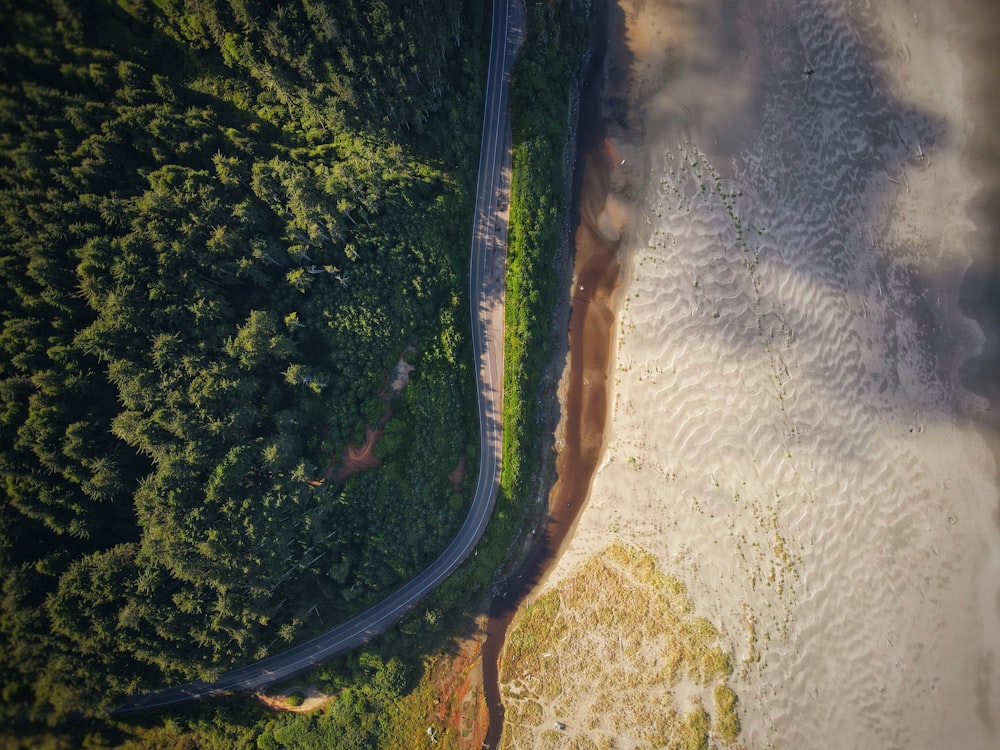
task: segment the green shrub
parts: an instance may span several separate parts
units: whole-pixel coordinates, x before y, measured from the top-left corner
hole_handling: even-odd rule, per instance
[[[734,692],[726,685],[717,685],[714,691],[715,714],[714,731],[726,743],[734,742],[740,731],[740,724],[736,709],[737,698]]]

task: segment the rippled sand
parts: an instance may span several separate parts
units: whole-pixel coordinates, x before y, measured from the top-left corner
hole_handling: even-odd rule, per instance
[[[609,137],[624,162],[613,175],[614,223],[625,253],[609,423],[602,459],[576,533],[545,587],[557,586],[582,561],[616,540],[641,546],[687,584],[697,611],[720,625],[733,653],[744,743],[749,748],[995,748],[1000,736],[1000,536],[995,461],[971,423],[990,404],[960,387],[957,368],[982,345],[982,331],[958,311],[958,286],[970,261],[964,246],[975,227],[965,213],[978,186],[968,170],[969,110],[961,95],[964,71],[956,49],[959,27],[943,1],[848,2],[619,0],[610,23],[625,38],[610,63]]]

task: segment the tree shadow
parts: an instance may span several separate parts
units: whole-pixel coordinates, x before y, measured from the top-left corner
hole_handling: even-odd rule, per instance
[[[629,30],[632,41],[649,47],[665,35],[676,41],[677,52],[665,52],[660,65],[650,70],[625,52],[609,73],[621,91],[609,97],[608,130],[628,165],[612,177],[613,189],[632,200],[633,245],[650,242],[649,215],[667,202],[655,181],[682,183],[696,194],[689,211],[723,214],[704,245],[743,257],[746,275],[718,286],[720,316],[705,318],[699,332],[723,345],[726,359],[737,359],[761,344],[761,330],[820,331],[828,340],[828,355],[805,366],[810,387],[822,390],[831,402],[844,402],[859,385],[875,406],[891,399],[896,409],[946,421],[956,412],[994,435],[998,424],[986,404],[963,391],[968,388],[993,401],[996,396],[997,254],[988,229],[972,235],[964,212],[982,218],[1000,193],[981,194],[975,207],[963,204],[962,185],[948,185],[948,164],[955,160],[964,123],[951,122],[945,113],[909,100],[885,74],[892,66],[904,66],[911,53],[879,36],[873,19],[820,2],[756,23],[748,16],[761,10],[664,1],[647,27]],[[848,357],[838,351],[862,319],[880,311],[879,333]],[[918,358],[928,364],[919,374],[926,387],[921,394],[903,386],[898,370],[914,366]],[[725,308],[728,294],[757,297],[757,311]],[[980,323],[986,338],[982,356],[970,359],[983,345],[983,338],[954,302],[961,284],[963,309]],[[914,195],[933,215],[909,216]],[[667,143],[675,159],[645,158]],[[849,383],[851,367],[862,381]],[[968,268],[970,249],[977,262]],[[812,297],[796,296],[804,287]],[[683,157],[686,175],[676,163]]]

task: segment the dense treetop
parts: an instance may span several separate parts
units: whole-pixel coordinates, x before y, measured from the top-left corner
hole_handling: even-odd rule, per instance
[[[212,674],[281,648],[304,630],[339,618],[384,594],[436,555],[454,533],[465,502],[446,477],[469,451],[466,276],[470,171],[478,141],[483,7],[474,0],[283,0],[276,2],[233,0],[0,0],[0,497],[0,679],[6,718],[93,711],[134,690]],[[380,453],[385,466],[336,482],[329,460],[383,416],[379,395],[403,351],[417,367],[410,385],[395,398]]]

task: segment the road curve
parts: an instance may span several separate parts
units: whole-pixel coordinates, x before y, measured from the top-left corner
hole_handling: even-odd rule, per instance
[[[493,0],[491,39],[470,262],[469,292],[472,339],[475,360],[481,447],[477,484],[468,515],[455,538],[429,567],[381,602],[343,624],[283,652],[226,673],[214,682],[198,681],[131,697],[112,713],[119,715],[154,709],[214,695],[254,691],[290,677],[343,652],[356,648],[391,627],[416,603],[446,579],[472,552],[488,524],[498,492],[501,451],[501,410],[503,383],[503,272],[506,249],[506,192],[509,186],[510,158],[509,83],[513,62],[523,38],[525,13],[521,0]]]

